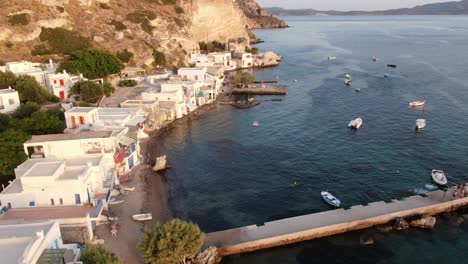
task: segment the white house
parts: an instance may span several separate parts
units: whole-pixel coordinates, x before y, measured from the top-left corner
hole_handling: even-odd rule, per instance
[[[209,56],[212,56],[215,63],[215,65],[222,66],[227,69],[229,69],[233,66],[233,62],[232,57],[230,52],[212,52],[214,53],[209,53]]]
[[[175,106],[176,118],[180,118],[187,114],[187,110],[186,108],[184,90],[182,86],[182,82],[164,83],[159,86],[161,87],[151,87],[146,90],[142,93],[142,100],[154,100],[160,103],[165,102],[174,102]]]
[[[26,61],[22,61],[20,62],[9,62],[5,64],[5,70],[13,73],[17,76],[22,75],[28,75],[34,77],[38,82],[40,84],[45,87],[47,86],[46,74],[55,72],[52,62],[45,70],[40,63],[34,63]]]
[[[48,90],[49,89],[50,93],[58,97],[62,100],[68,98],[70,88],[76,83],[83,80],[83,81],[88,80],[81,75],[79,76],[70,76],[65,70],[61,73],[50,73],[46,75],[46,81]]]
[[[0,223],[0,258],[2,263],[21,264],[48,263],[52,263],[50,258],[51,256],[63,263],[74,263],[80,259],[80,251],[77,244],[63,244],[62,236],[60,230],[59,225],[57,221],[41,221],[37,222],[27,221],[6,221],[2,220]]]
[[[197,67],[193,68],[180,68],[178,71],[178,75],[182,77],[184,81],[203,81],[205,80],[205,76],[207,72],[207,68],[205,67]]]
[[[250,53],[242,52],[244,53],[238,53],[237,52],[236,57],[240,59],[240,67],[243,68],[252,68],[254,65],[254,59],[252,54]]]
[[[5,113],[14,112],[20,105],[20,101],[18,93],[16,90],[9,88],[7,89],[1,89],[0,92],[0,113]]]

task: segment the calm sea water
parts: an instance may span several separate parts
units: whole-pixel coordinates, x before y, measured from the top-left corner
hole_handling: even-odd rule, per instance
[[[175,215],[196,222],[207,232],[253,224],[331,209],[321,200],[320,191],[327,188],[341,199],[345,207],[382,200],[389,200],[427,191],[424,186],[431,183],[430,172],[433,168],[445,169],[451,184],[468,181],[468,66],[468,17],[286,17],[291,29],[257,31],[256,35],[267,42],[258,46],[262,50],[274,50],[283,56],[283,63],[277,68],[256,71],[257,79],[279,80],[288,86],[288,95],[280,102],[266,102],[252,109],[240,110],[227,106],[220,107],[200,119],[177,125],[160,145],[174,168],[167,173],[171,188],[170,206]],[[444,261],[448,263],[466,263],[468,256],[468,223],[457,226],[442,222],[435,231],[412,230],[406,233],[393,233],[377,236],[377,243],[370,247],[359,246],[359,232],[228,258],[224,263],[316,263],[326,261],[330,263],[411,263]],[[363,118],[364,126],[354,133],[346,128],[347,122],[359,116]],[[414,133],[414,120],[422,116],[427,119],[427,129],[422,133]],[[427,100],[424,112],[408,108],[408,103],[414,100]],[[353,76],[353,85],[347,88],[343,83],[343,77],[347,72]],[[397,64],[397,69],[387,68],[385,64]],[[327,56],[337,56],[337,61],[328,61]],[[251,126],[257,120],[261,126],[256,129]],[[299,182],[299,186],[291,187],[294,181]],[[379,57],[377,62],[372,61],[373,56]],[[384,78],[383,74],[390,74],[391,78]],[[256,97],[262,101],[270,97]]]

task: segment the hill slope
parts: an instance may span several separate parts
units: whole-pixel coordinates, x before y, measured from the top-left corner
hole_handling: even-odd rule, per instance
[[[378,11],[350,11],[346,12],[336,11],[321,11],[313,9],[286,9],[275,7],[265,9],[272,14],[281,15],[299,16],[304,15],[344,15],[342,16],[351,15],[468,15],[468,0],[462,0],[464,1],[459,1],[440,3],[430,4],[418,6],[411,8],[405,8],[388,10]]]

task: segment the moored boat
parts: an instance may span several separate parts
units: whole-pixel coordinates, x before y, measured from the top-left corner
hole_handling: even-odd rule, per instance
[[[409,105],[411,107],[420,107],[425,105],[425,101],[412,101],[414,102],[410,102]]]
[[[253,127],[259,127],[259,122],[255,121],[254,123],[253,121]]]
[[[446,185],[447,183],[448,182],[444,172],[445,171],[433,169],[431,174],[432,176],[433,181],[437,184],[442,185]]]
[[[132,216],[132,219],[136,221],[147,221],[152,220],[152,214],[150,213],[145,213],[143,214],[136,214]]]
[[[352,81],[352,78],[350,74],[346,74],[345,76],[344,83],[347,85],[351,85]]]
[[[426,120],[424,119],[417,119],[416,122],[416,130],[421,131],[419,130],[423,130],[426,126]]]
[[[323,191],[322,190],[321,195],[324,201],[330,205],[335,207],[339,207],[341,204],[340,200],[327,191]]]
[[[118,200],[114,198],[111,198],[108,203],[110,205],[114,205],[119,204],[124,202],[124,200]]]
[[[363,122],[362,118],[358,117],[358,118],[351,120],[348,125],[348,128],[354,129],[358,129],[362,126]]]

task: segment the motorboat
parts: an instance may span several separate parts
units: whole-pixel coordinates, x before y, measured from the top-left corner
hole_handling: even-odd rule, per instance
[[[118,200],[114,198],[111,198],[108,203],[109,205],[113,205],[120,204],[124,202],[124,200]]]
[[[444,171],[440,170],[436,170],[434,169],[431,174],[432,176],[433,181],[437,184],[442,185],[446,185],[447,183],[448,182],[446,177]]]
[[[253,127],[259,127],[259,122],[255,121],[254,123],[253,121]]]
[[[424,119],[417,119],[416,122],[416,130],[421,131],[419,130],[423,130],[426,126],[426,120]]]
[[[132,219],[136,221],[147,221],[152,220],[152,214],[150,213],[145,213],[143,214],[136,214],[132,216]]]
[[[349,86],[349,84],[350,86],[352,82],[352,78],[350,74],[346,74],[345,76],[344,83]]]
[[[335,60],[338,58],[335,56],[328,56],[328,60]]]
[[[358,129],[362,126],[363,122],[362,118],[358,117],[358,118],[351,120],[348,125],[348,128],[354,129]]]
[[[332,206],[336,207],[340,207],[341,203],[339,199],[338,199],[330,193],[327,191],[323,191],[322,190],[321,195],[325,202]]]
[[[421,107],[425,105],[425,101],[412,101],[414,102],[410,102],[409,105],[411,107]]]

